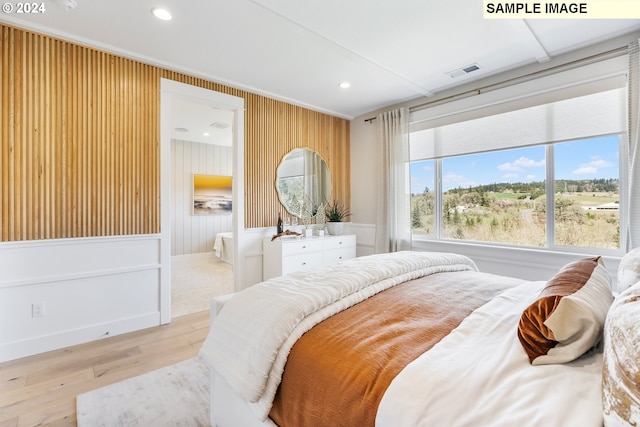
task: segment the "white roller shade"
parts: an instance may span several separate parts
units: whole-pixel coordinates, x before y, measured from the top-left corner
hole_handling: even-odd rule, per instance
[[[588,137],[626,132],[626,92],[628,69],[628,55],[625,54],[519,83],[486,91],[470,97],[410,112],[410,128],[411,160],[418,160],[533,145]]]
[[[613,89],[499,114],[411,132],[410,139],[410,160],[418,160],[520,147],[604,135],[626,132],[626,95],[624,87]]]

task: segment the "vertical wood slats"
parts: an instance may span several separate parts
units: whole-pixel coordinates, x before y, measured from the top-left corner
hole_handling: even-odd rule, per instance
[[[293,148],[308,147],[320,153],[326,160],[332,175],[333,189],[332,197],[347,205],[350,199],[349,166],[349,125],[348,121],[212,82],[156,67],[16,28],[0,24],[0,101],[0,186],[2,205],[0,212],[0,241],[158,233],[160,229],[160,101],[159,90],[161,77],[245,98],[245,227],[274,226],[278,211],[282,211],[274,186],[276,169],[282,157]]]
[[[2,26],[0,69],[2,75],[1,132],[1,171],[2,207],[0,211],[1,241],[155,233],[159,231],[158,165],[159,89],[160,69],[29,32]]]

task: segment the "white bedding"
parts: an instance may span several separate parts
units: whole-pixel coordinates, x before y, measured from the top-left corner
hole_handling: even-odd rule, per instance
[[[421,426],[518,426],[581,427],[603,425],[601,394],[602,352],[593,350],[572,363],[532,366],[516,335],[517,326],[522,311],[537,297],[545,282],[528,282],[505,292],[474,312],[437,345],[410,364],[392,381],[379,406],[376,427]]]
[[[352,259],[320,269],[313,269],[276,278],[253,286],[239,293],[226,304],[217,317],[201,350],[200,354],[233,389],[240,396],[251,404],[259,420],[266,420],[290,350],[300,336],[316,324],[336,313],[369,297],[374,294],[403,282],[430,274],[449,271],[477,271],[475,264],[465,256],[454,254],[419,252],[399,252]]]

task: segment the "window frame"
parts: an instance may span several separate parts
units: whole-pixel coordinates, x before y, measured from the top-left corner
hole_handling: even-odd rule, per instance
[[[618,136],[618,157],[619,191],[619,229],[620,237],[619,248],[602,248],[583,246],[576,246],[560,245],[555,243],[555,162],[554,149],[556,144],[561,144],[568,141],[560,141],[544,144],[545,150],[545,189],[546,205],[553,207],[546,211],[552,215],[547,214],[546,223],[546,245],[542,247],[530,245],[518,245],[487,241],[476,241],[451,238],[442,236],[443,224],[443,210],[442,161],[448,157],[430,159],[414,160],[414,162],[428,160],[433,162],[433,172],[434,186],[433,190],[434,202],[434,215],[433,234],[414,234],[412,228],[410,234],[411,246],[418,249],[425,243],[444,242],[467,245],[543,251],[559,252],[577,254],[588,252],[598,255],[620,256],[625,253],[627,234],[628,172],[628,165],[624,159],[628,158],[627,141],[626,134],[613,134]],[[493,150],[487,152],[497,152],[503,150]],[[411,133],[408,140],[411,145]],[[408,164],[413,162],[408,160]]]
[[[468,151],[448,154],[436,148],[411,152],[406,164],[429,159],[434,162],[434,233],[415,235],[411,226],[411,211],[408,217],[409,228],[408,245],[416,250],[436,250],[465,252],[491,263],[499,262],[532,263],[532,259],[544,259],[551,264],[576,254],[601,255],[607,258],[617,259],[625,253],[629,230],[629,189],[628,138],[629,56],[626,52],[610,57],[520,79],[508,85],[490,86],[474,93],[470,91],[464,95],[447,101],[435,101],[409,111],[409,143],[411,147],[413,133],[431,129],[436,133],[440,127],[476,119],[480,119],[531,107],[616,89],[624,91],[615,117],[620,117],[617,129],[610,132],[586,132],[579,135],[538,142],[532,142],[528,145],[544,145],[553,153],[553,144],[608,135],[618,135],[620,139],[618,160],[620,209],[619,214],[620,240],[618,249],[564,246],[555,244],[555,231],[554,164],[548,162],[551,157],[545,150],[547,159],[545,182],[547,206],[553,206],[553,218],[548,223],[546,247],[517,245],[442,238],[443,223],[442,164],[438,157],[474,154],[472,146]],[[484,145],[479,147],[480,152],[516,148],[502,145],[486,149]],[[410,185],[410,172],[406,178]]]

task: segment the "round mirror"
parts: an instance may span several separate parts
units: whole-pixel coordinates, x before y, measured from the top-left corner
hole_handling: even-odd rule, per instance
[[[276,181],[276,188],[280,201],[289,213],[300,218],[304,209],[309,209],[311,216],[314,216],[320,204],[326,204],[330,199],[332,189],[330,172],[324,159],[316,152],[307,148],[302,148],[293,150],[284,156],[277,170]]]

